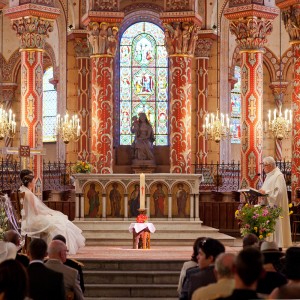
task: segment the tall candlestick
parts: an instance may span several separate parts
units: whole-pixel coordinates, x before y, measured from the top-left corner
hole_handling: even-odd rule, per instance
[[[140,176],[140,209],[145,209],[145,174],[141,173]]]

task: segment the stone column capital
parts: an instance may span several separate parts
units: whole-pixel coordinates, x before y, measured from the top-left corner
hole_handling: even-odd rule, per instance
[[[88,35],[88,41],[91,47],[92,54],[95,55],[110,55],[114,57],[116,53],[117,48],[119,39],[119,29],[118,24],[114,23],[102,22],[98,22],[94,21],[89,23],[87,27]]]
[[[49,32],[53,32],[53,25],[54,21],[50,20],[46,20],[39,17],[33,16],[28,16],[12,20],[12,28],[17,32],[17,36],[20,40],[20,49],[43,49],[45,44],[46,38],[49,37]]]
[[[235,6],[227,8],[224,13],[225,17],[230,21],[230,32],[236,36],[236,41],[241,51],[254,50],[263,51],[264,45],[267,41],[266,37],[272,32],[273,28],[272,24],[272,20],[278,15],[279,11],[277,7],[271,7],[263,5],[255,4],[250,3],[245,5],[237,4]]]
[[[211,49],[213,44],[213,41],[216,40],[217,36],[211,31],[200,31],[198,35],[198,39],[196,44],[195,53],[195,57],[198,58],[204,57],[206,58],[210,56]]]
[[[86,30],[72,30],[70,34],[68,36],[68,40],[72,40],[74,43],[75,54],[77,58],[86,58],[90,56],[90,48],[88,40],[88,31]]]
[[[274,96],[276,102],[280,102],[280,104],[282,104],[284,95],[286,91],[289,84],[289,82],[271,82],[269,86],[271,89]]]

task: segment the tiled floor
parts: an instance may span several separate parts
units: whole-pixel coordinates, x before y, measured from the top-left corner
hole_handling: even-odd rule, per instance
[[[128,246],[87,246],[79,250],[77,254],[69,257],[80,259],[87,259],[116,260],[179,260],[189,260],[191,256],[192,252],[192,245],[190,246],[175,247],[161,246],[154,246],[147,250],[137,249],[133,249]],[[226,246],[226,252],[239,252],[242,244],[241,239],[236,239],[233,247]]]

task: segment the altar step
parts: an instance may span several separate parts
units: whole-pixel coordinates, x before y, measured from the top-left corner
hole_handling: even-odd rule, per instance
[[[218,229],[202,225],[200,221],[152,221],[156,229],[155,233],[151,234],[151,246],[191,246],[197,237],[209,237],[217,239],[227,246],[232,246],[234,242],[234,238],[225,234],[220,233]],[[132,233],[129,233],[128,228],[132,221],[89,221],[83,220],[81,221],[72,221],[80,228],[81,228],[86,239],[86,245],[91,246],[125,246],[132,247]]]
[[[177,299],[177,286],[181,268],[184,261],[178,260],[162,261],[128,260],[118,261],[80,260],[84,263],[85,295],[85,299],[91,300],[100,299],[102,300],[107,299],[137,299],[166,299],[173,300]]]

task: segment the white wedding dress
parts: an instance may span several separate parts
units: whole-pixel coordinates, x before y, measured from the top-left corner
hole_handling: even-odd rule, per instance
[[[49,208],[25,186],[21,186],[20,189],[21,192],[25,192],[25,197],[23,203],[23,208],[21,212],[22,216],[21,227],[21,231],[22,235],[27,235],[34,238],[40,238],[42,233],[47,233],[47,243],[49,244],[54,236],[58,234],[63,235],[66,239],[67,246],[70,254],[76,254],[77,250],[85,245],[85,239],[82,234],[82,230],[80,229],[70,221],[69,221],[67,216],[60,212]]]

